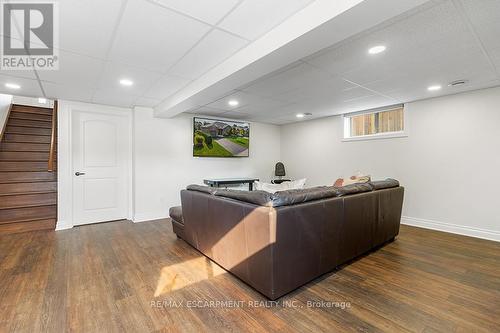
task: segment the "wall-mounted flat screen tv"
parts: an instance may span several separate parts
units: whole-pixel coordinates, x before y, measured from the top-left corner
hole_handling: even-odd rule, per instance
[[[193,156],[198,157],[249,157],[249,137],[250,127],[249,123],[224,120],[194,117],[193,121],[194,123],[193,127],[194,131],[193,136]]]

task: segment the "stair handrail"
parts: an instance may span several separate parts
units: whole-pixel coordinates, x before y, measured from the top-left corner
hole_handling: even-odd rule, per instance
[[[55,168],[55,164],[54,161],[55,157],[56,137],[57,121],[58,101],[56,100],[55,99],[54,103],[52,115],[51,137],[49,154],[48,167],[48,172],[54,172]]]
[[[3,125],[2,131],[0,133],[0,142],[2,142],[7,126],[8,121],[10,116],[10,114],[13,108],[13,104],[11,104],[7,113],[4,124]]]

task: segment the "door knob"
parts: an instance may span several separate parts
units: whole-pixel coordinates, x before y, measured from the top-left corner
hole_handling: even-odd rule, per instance
[[[81,176],[86,174],[81,172],[77,172],[76,171],[75,176]]]

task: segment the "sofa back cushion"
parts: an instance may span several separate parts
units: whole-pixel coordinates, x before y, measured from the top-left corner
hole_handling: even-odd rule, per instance
[[[369,183],[373,189],[373,190],[377,190],[390,188],[399,187],[400,185],[398,181],[394,179],[388,178],[387,179],[378,181],[373,181],[369,182]]]
[[[187,186],[187,190],[195,191],[210,194],[215,194],[215,192],[219,189],[211,187],[199,185],[193,184],[194,185],[189,185]]]
[[[336,195],[336,189],[332,187],[321,186],[305,189],[299,189],[276,192],[272,197],[273,201],[273,206],[277,207],[293,205],[326,198],[335,197]]]
[[[273,205],[272,200],[272,194],[268,192],[259,190],[255,191],[226,190],[217,190],[214,195],[216,196],[224,197],[241,201],[251,203],[256,205],[270,207]]]
[[[372,191],[372,187],[370,184],[366,183],[362,183],[358,184],[354,184],[348,185],[341,187],[336,188],[336,196],[339,197],[366,192]]]

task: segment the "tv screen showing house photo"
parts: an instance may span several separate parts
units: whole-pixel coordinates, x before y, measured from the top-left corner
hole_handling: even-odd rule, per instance
[[[223,120],[194,117],[193,152],[193,156],[198,157],[249,157],[249,123]]]

